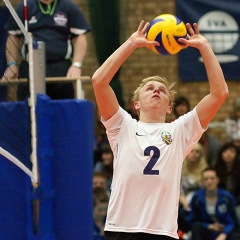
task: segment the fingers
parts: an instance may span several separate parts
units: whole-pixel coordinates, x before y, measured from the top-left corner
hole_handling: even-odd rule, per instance
[[[200,34],[198,26],[195,22],[194,25],[193,23],[194,29],[196,34]]]
[[[150,24],[149,22],[146,22],[143,20],[142,19],[138,27],[138,31],[142,32],[144,35],[146,33]]]
[[[148,22],[146,22],[142,30],[143,34],[147,34],[146,33],[149,27],[150,23]]]
[[[156,41],[148,41],[146,47],[146,48],[151,49],[152,49],[152,46],[160,46],[160,43]]]
[[[142,31],[142,30],[144,26],[144,20],[141,20],[141,21],[138,27],[138,31]]]
[[[179,38],[178,41],[178,42],[182,43],[182,48],[184,49],[188,47],[187,43],[187,39],[183,38]]]
[[[186,26],[190,36],[193,36],[195,34],[200,34],[198,26],[195,22],[193,25],[193,29],[190,23],[187,23]]]
[[[194,35],[195,33],[190,23],[187,23],[186,26],[190,36]]]

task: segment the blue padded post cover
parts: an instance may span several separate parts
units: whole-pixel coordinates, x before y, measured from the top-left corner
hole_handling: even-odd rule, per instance
[[[20,240],[27,240],[27,217],[28,207],[26,203],[26,196],[31,186],[30,178],[18,167],[10,161],[1,155],[0,156],[0,167],[1,171],[0,178],[0,239],[7,240],[11,240],[15,239]],[[2,102],[0,108],[0,146],[19,159],[27,166],[30,167],[30,149],[29,126],[29,120],[28,107],[26,102],[20,102],[14,103],[6,102]]]
[[[53,165],[53,186],[55,193],[53,204],[54,232],[57,240],[64,240],[68,239],[75,240],[93,240],[92,188],[93,156],[94,122],[94,105],[90,102],[86,100],[67,100],[63,101],[52,101],[52,106],[54,110],[53,121],[53,146],[54,150]]]

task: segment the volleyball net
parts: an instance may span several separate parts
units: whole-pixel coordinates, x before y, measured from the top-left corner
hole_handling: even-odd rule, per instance
[[[34,187],[38,185],[40,176],[39,175],[37,153],[37,139],[36,106],[36,98],[37,94],[41,93],[45,94],[46,90],[46,86],[45,82],[54,82],[58,81],[65,82],[73,82],[75,89],[75,97],[78,99],[84,99],[83,83],[90,82],[90,76],[82,76],[79,78],[68,79],[64,77],[45,77],[45,47],[44,42],[36,42],[28,31],[27,20],[27,2],[24,0],[24,5],[23,9],[24,15],[24,25],[21,21],[9,0],[3,0],[9,12],[20,30],[18,30],[24,38],[17,38],[14,33],[9,35],[6,41],[5,50],[7,58],[7,62],[5,63],[4,72],[1,79],[1,83],[0,87],[7,87],[6,101],[0,101],[0,114],[4,112],[8,115],[7,119],[0,116],[0,154],[21,168],[24,172],[30,176]],[[23,58],[28,61],[29,70],[28,73],[23,73],[28,76],[24,78],[19,78],[17,68],[20,64]],[[24,85],[28,85],[24,89],[30,89],[25,94],[30,97],[21,103],[17,102],[18,98],[18,88]],[[19,113],[18,118],[14,117],[11,111],[17,111],[23,103],[27,105],[28,111],[24,107]],[[12,126],[16,127],[24,130],[24,136],[14,131]],[[9,124],[9,119],[11,119],[11,124]],[[2,131],[7,132],[7,136]],[[11,107],[9,108],[9,103],[11,103]],[[26,51],[27,55],[23,55]]]
[[[41,65],[35,60],[39,59],[33,56],[38,54],[38,44],[35,43],[30,33],[28,33],[28,28],[25,21],[25,27],[9,1],[10,0],[3,0],[9,12],[18,25],[23,36],[22,40],[10,35],[6,41],[5,49],[7,61],[3,75],[1,79],[1,87],[7,87],[6,101],[0,101],[0,154],[12,162],[20,168],[31,178],[32,184],[35,188],[38,186],[39,179],[39,175],[37,157],[37,140],[36,117],[35,109],[36,105],[36,90],[35,81],[36,73],[42,72],[42,76],[44,73],[42,68],[41,70]],[[29,75],[27,82],[25,79],[25,84],[29,85],[29,91],[30,93],[29,98],[22,102],[17,102],[17,90],[22,80],[18,78],[18,67],[22,59],[22,54],[21,50],[23,46],[28,49]],[[25,6],[26,2],[24,2],[24,15],[27,15]],[[16,132],[16,128],[22,130]],[[18,112],[18,116],[16,118],[16,111]]]

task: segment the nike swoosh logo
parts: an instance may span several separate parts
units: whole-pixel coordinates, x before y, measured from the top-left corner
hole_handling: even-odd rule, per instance
[[[136,132],[136,135],[139,136],[148,136],[146,135],[142,135],[137,133],[139,132]]]

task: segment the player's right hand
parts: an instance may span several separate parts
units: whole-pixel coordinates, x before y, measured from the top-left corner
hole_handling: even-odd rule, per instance
[[[146,47],[148,48],[154,45],[154,46],[158,46],[160,45],[159,42],[155,41],[148,41],[146,37],[146,33],[149,26],[149,22],[144,22],[146,21],[142,20],[139,25],[137,31],[132,34],[129,39],[133,44],[136,47],[134,48],[142,47]]]

